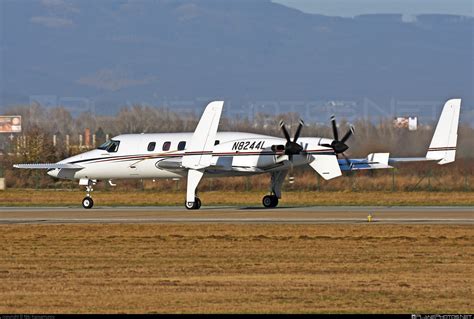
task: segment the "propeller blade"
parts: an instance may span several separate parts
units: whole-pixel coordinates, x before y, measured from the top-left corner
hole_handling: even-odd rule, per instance
[[[285,125],[284,121],[280,121],[280,126],[283,132],[288,143],[292,142],[291,141],[290,135],[289,134],[285,126]]]
[[[348,131],[344,136],[341,141],[343,143],[345,143],[350,136],[354,134],[354,127],[351,125],[350,129]]]
[[[331,120],[333,132],[334,139],[337,141],[338,141],[338,133],[336,121],[334,114],[332,117],[331,115]]]
[[[299,125],[296,132],[294,137],[293,142],[296,142],[298,139],[300,135],[302,129],[304,125],[304,124],[303,120],[300,120]]]
[[[346,159],[346,163],[350,169],[351,166],[351,163],[348,157],[343,153],[340,154],[344,157],[345,161]]]

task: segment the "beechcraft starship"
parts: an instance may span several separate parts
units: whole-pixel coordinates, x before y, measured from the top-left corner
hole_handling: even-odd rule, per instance
[[[194,132],[186,133],[146,134],[125,134],[117,136],[108,141],[97,149],[67,158],[57,163],[45,164],[17,164],[13,167],[28,169],[46,169],[48,175],[61,179],[78,180],[80,185],[86,187],[86,196],[81,203],[86,210],[92,208],[94,203],[91,194],[97,182],[118,179],[140,179],[187,178],[187,189],[185,203],[186,209],[199,209],[202,204],[195,191],[203,177],[247,176],[257,174],[269,174],[271,178],[270,194],[263,197],[263,206],[268,208],[277,206],[282,193],[282,185],[290,169],[309,166],[327,180],[341,176],[343,171],[351,171],[392,168],[391,164],[399,162],[434,161],[441,165],[455,161],[458,128],[461,99],[451,99],[445,104],[430,145],[425,157],[397,158],[390,158],[389,153],[373,153],[362,159],[350,159],[344,153],[348,148],[346,141],[355,133],[352,126],[340,140],[335,118],[332,118],[333,138],[311,137],[300,137],[304,124],[301,120],[292,140],[284,122],[280,123],[284,138],[241,132],[217,132],[223,107],[224,101],[215,101],[208,104]]]

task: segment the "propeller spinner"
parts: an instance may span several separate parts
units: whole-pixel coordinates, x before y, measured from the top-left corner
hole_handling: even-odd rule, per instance
[[[298,145],[297,141],[301,133],[304,123],[301,119],[300,121],[294,137],[292,141],[291,139],[287,129],[286,128],[284,121],[280,121],[280,127],[282,130],[286,140],[286,143],[284,147],[285,155],[288,155],[290,161],[292,160],[292,156],[298,154],[299,154],[303,151],[303,147],[299,144]]]
[[[354,134],[354,128],[351,124],[350,128],[340,141],[335,117],[334,114],[331,118],[332,127],[334,139],[331,144],[322,144],[322,146],[329,147],[333,149],[336,154],[336,155],[341,154],[344,158],[345,159],[348,166],[352,165],[351,164],[350,161],[344,153],[349,147],[344,143]]]

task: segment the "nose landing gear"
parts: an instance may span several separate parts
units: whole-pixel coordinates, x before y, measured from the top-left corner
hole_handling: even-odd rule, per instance
[[[82,200],[82,204],[83,208],[87,209],[91,209],[92,208],[94,203],[92,198],[87,196]]]
[[[80,179],[79,184],[79,185],[84,186],[86,186],[86,197],[82,200],[82,204],[83,208],[87,209],[91,209],[93,207],[94,203],[93,198],[92,200],[91,194],[93,190],[93,184],[94,186],[97,182],[96,180],[84,179]]]

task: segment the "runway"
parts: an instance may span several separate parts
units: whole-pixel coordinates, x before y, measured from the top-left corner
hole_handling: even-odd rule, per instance
[[[196,211],[190,211],[180,207],[98,207],[90,210],[74,207],[0,207],[0,224],[68,224],[147,223],[210,223],[243,224],[344,224],[369,223],[367,216],[371,215],[371,223],[384,224],[474,224],[474,207],[359,207],[344,206],[330,207],[325,206],[305,207],[284,207],[272,209],[266,209],[258,207],[204,207]]]

